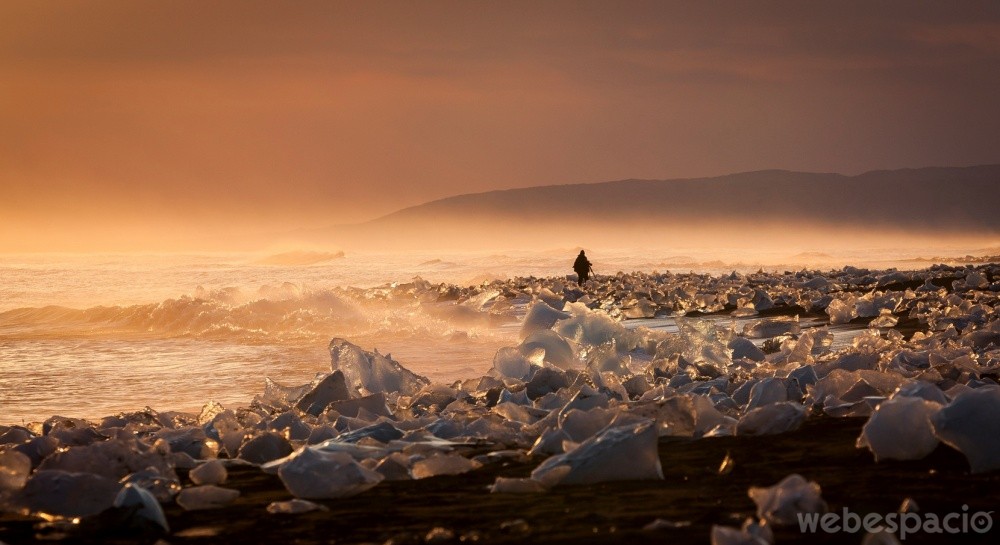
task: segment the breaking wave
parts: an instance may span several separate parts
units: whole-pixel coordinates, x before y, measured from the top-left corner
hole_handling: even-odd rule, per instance
[[[496,290],[466,296],[453,288],[435,285],[418,279],[413,282],[368,289],[343,288],[307,290],[291,283],[263,287],[250,293],[236,287],[208,290],[200,287],[192,294],[155,303],[123,306],[99,306],[83,309],[54,306],[16,309],[0,313],[0,331],[8,338],[122,337],[147,338],[188,338],[237,342],[242,344],[326,341],[333,336],[373,338],[381,335],[403,338],[418,336],[435,338],[484,334],[500,325],[517,320],[517,310]]]

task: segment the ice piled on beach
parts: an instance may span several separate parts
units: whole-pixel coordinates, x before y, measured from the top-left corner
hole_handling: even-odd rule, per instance
[[[522,278],[460,289],[421,281],[377,291],[378,296],[476,313],[521,313],[520,343],[502,349],[482,366],[486,375],[435,385],[390,356],[337,337],[329,343],[330,365],[308,384],[283,385],[269,379],[246,408],[208,403],[199,414],[145,410],[110,416],[98,422],[57,416],[40,423],[0,427],[0,508],[59,517],[93,516],[120,500],[140,507],[156,522],[149,498],[200,510],[229,504],[241,492],[223,487],[229,470],[241,465],[278,475],[294,500],[273,504],[271,513],[295,513],[314,508],[310,502],[361,494],[385,481],[453,478],[512,457],[535,464],[530,478],[498,477],[490,489],[499,493],[546,493],[554,488],[616,480],[662,480],[659,437],[703,438],[788,433],[813,418],[868,417],[858,444],[879,459],[918,459],[938,448],[956,448],[976,473],[1000,469],[1000,429],[994,416],[1000,409],[999,266],[985,265],[975,268],[937,266],[909,273],[855,269],[720,276],[630,273],[594,279],[585,292],[560,279]],[[794,475],[776,486],[751,490],[762,520],[784,524],[796,513],[822,510],[818,486]],[[711,536],[718,543],[768,540],[769,527],[753,521],[742,529],[718,527]],[[649,327],[625,327],[630,317],[671,316],[677,332]]]
[[[799,514],[825,513],[827,509],[826,503],[821,496],[821,488],[816,482],[808,481],[800,475],[792,474],[773,486],[767,487],[751,487],[747,493],[757,506],[757,516],[771,524],[780,525],[792,525],[797,523]]]

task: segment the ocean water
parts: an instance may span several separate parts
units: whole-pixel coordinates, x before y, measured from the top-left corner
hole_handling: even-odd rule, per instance
[[[512,308],[507,320],[498,320],[467,305],[384,298],[394,285],[401,290],[416,279],[465,286],[513,276],[560,276],[569,274],[577,249],[567,248],[543,252],[513,252],[451,255],[413,253],[404,255],[372,254],[342,255],[317,252],[292,252],[267,254],[129,255],[0,255],[0,424],[39,421],[53,415],[93,418],[144,408],[196,411],[210,399],[231,406],[245,405],[263,389],[265,376],[284,384],[303,384],[329,369],[328,342],[336,336],[392,356],[405,366],[438,382],[476,377],[487,371],[498,348],[517,344],[518,319],[524,309]],[[787,268],[796,258],[783,253],[745,255],[738,250],[723,252],[692,248],[654,255],[642,249],[589,252],[598,275],[631,270],[723,273],[728,271]],[[825,256],[833,262],[916,268],[924,265],[906,262],[907,255],[859,250],[857,255]]]

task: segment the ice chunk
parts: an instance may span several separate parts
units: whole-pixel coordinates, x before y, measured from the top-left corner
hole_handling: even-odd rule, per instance
[[[164,475],[174,473],[167,458],[168,452],[153,449],[135,439],[113,439],[103,442],[60,450],[43,460],[39,466],[38,470],[60,470],[70,472],[83,472],[97,474],[116,481],[136,471],[151,468]]]
[[[503,347],[498,350],[493,361],[493,368],[497,374],[503,377],[519,380],[525,379],[531,370],[531,364],[528,360],[517,348],[509,347]]]
[[[774,545],[774,537],[770,525],[765,521],[758,522],[749,517],[739,529],[727,526],[713,525],[711,529],[711,545]]]
[[[427,378],[413,373],[392,359],[376,352],[369,352],[343,339],[335,338],[330,342],[331,366],[334,372],[339,370],[343,372],[349,388],[356,388],[364,395],[380,392],[397,392],[403,395],[413,395],[430,382]]]
[[[227,470],[221,461],[216,459],[203,463],[189,472],[189,477],[194,484],[198,485],[209,484],[216,485],[224,483],[228,476]]]
[[[342,371],[338,370],[327,376],[297,402],[296,408],[314,416],[319,415],[330,404],[336,401],[343,401],[351,398],[346,382],[345,376]]]
[[[533,456],[545,454],[559,454],[564,452],[563,445],[571,441],[568,435],[558,428],[550,428],[543,431],[539,436],[528,453],[529,456]]]
[[[203,428],[199,427],[187,427],[179,429],[162,429],[154,434],[154,438],[166,440],[170,446],[171,453],[185,453],[196,459],[204,459],[216,457],[218,450],[218,442],[207,436]]]
[[[231,410],[225,410],[215,415],[212,420],[209,426],[205,428],[206,434],[219,440],[226,454],[232,458],[236,457],[239,449],[247,433],[243,426],[236,417],[235,413]]]
[[[733,334],[730,330],[716,327],[711,321],[686,318],[687,319],[675,319],[683,345],[683,355],[686,360],[695,364],[707,363],[720,371],[725,370],[732,362],[732,350],[728,348],[728,344],[732,340]]]
[[[571,303],[566,307],[573,316],[569,319],[558,321],[553,330],[560,335],[577,343],[597,346],[615,340],[618,345],[626,350],[630,350],[635,344],[636,335],[632,332],[627,330],[619,323],[604,313],[590,310],[587,306],[580,303]]]
[[[547,489],[538,481],[528,478],[512,478],[498,477],[490,489],[490,493],[523,494],[528,494],[545,492]]]
[[[782,379],[774,378],[766,378],[753,385],[750,391],[749,399],[746,410],[750,410],[767,405],[779,402],[788,401],[787,388],[786,384]]]
[[[527,384],[525,390],[528,397],[532,399],[537,399],[548,393],[556,391],[569,386],[569,381],[565,373],[558,369],[548,367],[544,367],[537,370]]]
[[[148,491],[148,490],[130,483],[125,485],[114,499],[113,507],[126,508],[135,507],[134,516],[145,519],[157,525],[165,532],[170,532],[169,527],[163,510],[156,498]]]
[[[0,426],[0,445],[14,444],[15,445],[26,442],[34,436],[30,430],[21,426]]]
[[[589,438],[607,426],[617,416],[617,411],[600,408],[595,408],[585,411],[573,409],[562,415],[559,426],[561,430],[565,433],[569,440],[579,443]]]
[[[172,500],[181,489],[179,478],[173,473],[164,475],[153,469],[146,469],[131,474],[119,481],[123,485],[131,484],[140,487],[149,492],[160,502],[164,502]]]
[[[744,325],[743,335],[752,338],[769,338],[784,335],[797,335],[801,330],[798,315],[793,318],[768,318],[757,320],[750,324]]]
[[[328,511],[327,507],[310,501],[296,498],[291,500],[276,502],[271,502],[267,507],[267,512],[271,514],[299,514],[314,511]]]
[[[327,452],[311,447],[303,447],[278,468],[278,474],[286,488],[295,497],[309,499],[329,499],[346,497],[356,495],[373,487],[383,480],[383,476],[358,464],[350,455],[343,452]]]
[[[921,459],[933,452],[939,442],[933,433],[929,418],[941,408],[940,404],[915,397],[898,396],[881,403],[864,426],[857,443],[858,448],[867,447],[874,455],[877,462],[885,459],[908,460]]]
[[[739,421],[736,427],[736,435],[770,435],[784,433],[798,429],[806,419],[807,415],[805,407],[799,403],[791,402],[778,402],[754,409],[746,413]]]
[[[654,422],[645,421],[634,424],[608,428],[566,453],[550,457],[531,473],[531,478],[547,486],[558,484],[586,484],[606,481],[627,480],[664,479],[657,449],[657,434]]]
[[[1000,421],[997,417],[1000,412],[1000,387],[988,386],[961,393],[948,405],[931,417],[935,435],[942,441],[960,451],[966,456],[973,473],[978,473],[1000,469]]]
[[[534,303],[528,311],[524,318],[520,332],[520,338],[523,339],[540,330],[549,330],[557,321],[570,318],[571,314],[555,309],[544,301],[540,300]]]
[[[406,455],[399,453],[393,453],[379,461],[374,470],[382,475],[386,481],[410,480],[412,478],[409,472],[409,464]]]
[[[330,403],[332,404],[328,407],[343,416],[352,417],[356,417],[364,411],[376,416],[384,416],[391,417],[393,414],[387,405],[384,393],[380,392],[364,397]]]
[[[337,436],[336,441],[351,443],[355,443],[367,438],[372,439],[381,443],[387,443],[393,440],[403,438],[403,432],[388,422],[380,422],[350,432],[346,432]]]
[[[526,338],[518,348],[522,354],[528,357],[540,349],[542,356],[542,361],[546,364],[563,369],[568,369],[578,365],[573,350],[565,338],[550,330],[537,331]]]
[[[14,450],[0,452],[0,495],[5,491],[11,491],[23,488],[32,470],[32,466],[31,459],[22,453]]]
[[[112,506],[121,488],[120,484],[113,480],[90,473],[71,473],[59,470],[43,470],[34,472],[14,501],[32,512],[71,517],[94,515]]]
[[[630,409],[630,413],[637,416],[655,419],[659,436],[681,436],[690,437],[694,435],[695,429],[695,414],[694,405],[690,397],[685,395],[675,395],[654,402],[638,404]]]
[[[893,397],[897,397],[902,396],[919,398],[938,403],[943,406],[949,403],[944,393],[937,385],[919,380],[915,380],[902,385],[894,392]]]
[[[459,455],[451,454],[437,454],[414,463],[410,473],[414,479],[420,479],[442,475],[457,475],[471,471],[480,467],[480,464]]]
[[[820,487],[816,482],[808,481],[800,475],[793,473],[772,487],[750,487],[748,494],[757,506],[757,516],[772,524],[781,525],[792,525],[798,522],[798,514],[817,513],[825,513],[827,509],[826,503],[822,500]]]
[[[288,440],[278,433],[267,431],[269,432],[263,432],[243,443],[238,453],[238,458],[257,464],[261,464],[284,457],[292,453],[292,448]]]
[[[850,295],[845,298],[838,298],[833,300],[826,308],[826,312],[830,317],[830,323],[835,325],[847,323],[854,319],[857,315],[854,298]]]
[[[241,495],[238,490],[223,488],[212,485],[202,485],[183,489],[178,495],[175,502],[186,511],[214,509],[223,507],[236,500]]]
[[[898,318],[894,315],[892,311],[888,309],[881,309],[879,316],[874,319],[869,323],[869,327],[874,328],[890,328],[896,326],[898,322]]]
[[[728,343],[727,348],[733,350],[732,356],[733,360],[743,358],[758,362],[763,361],[766,357],[765,353],[751,341],[743,337],[735,337]]]

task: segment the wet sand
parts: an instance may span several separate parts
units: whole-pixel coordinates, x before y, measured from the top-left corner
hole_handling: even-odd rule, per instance
[[[168,543],[269,543],[278,544],[423,543],[434,528],[444,528],[453,536],[439,543],[708,543],[712,524],[737,525],[754,514],[755,506],[746,494],[749,486],[770,486],[793,472],[818,482],[831,511],[887,514],[896,511],[906,497],[915,500],[921,512],[945,515],[969,505],[969,512],[995,510],[1000,499],[1000,472],[972,476],[963,455],[943,445],[922,461],[876,463],[868,450],[854,448],[865,418],[810,418],[799,431],[776,436],[691,439],[663,438],[658,446],[665,480],[559,487],[545,494],[527,495],[490,494],[488,488],[498,476],[526,476],[541,460],[495,463],[461,476],[444,476],[415,481],[383,482],[370,491],[351,498],[320,502],[330,510],[294,515],[272,515],[265,512],[269,502],[291,499],[279,480],[254,468],[234,468],[225,486],[241,490],[241,497],[228,507],[215,510],[186,512],[173,503],[164,507],[173,533],[166,536],[123,535],[97,528],[100,522],[85,521],[85,531],[62,535],[35,520],[6,514],[0,521],[0,540],[13,545],[47,537],[82,543],[154,542],[160,537]],[[861,543],[862,534],[809,534],[792,527],[775,529],[776,543]],[[995,543],[1000,534],[996,528],[987,534],[907,536],[905,543]],[[643,527],[659,518],[674,523],[672,528],[645,531]],[[731,472],[720,476],[718,469],[727,452],[735,463]]]

